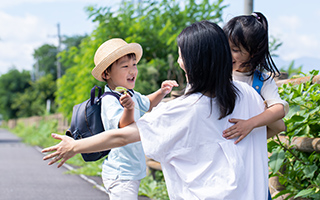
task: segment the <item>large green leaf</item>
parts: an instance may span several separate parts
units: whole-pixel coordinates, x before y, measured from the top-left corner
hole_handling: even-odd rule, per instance
[[[305,168],[303,170],[304,173],[307,178],[311,178],[315,175],[314,174],[318,169],[318,167],[314,164],[312,165],[305,166]]]
[[[300,197],[306,197],[311,194],[314,193],[314,189],[312,188],[308,189],[305,189],[300,191],[295,197],[295,198]]]
[[[274,152],[273,150],[272,154],[269,159],[269,166],[271,169],[273,174],[275,174],[280,168],[283,163],[283,162],[285,158],[285,154],[284,150],[280,149],[282,148],[276,148],[278,149],[274,149]]]

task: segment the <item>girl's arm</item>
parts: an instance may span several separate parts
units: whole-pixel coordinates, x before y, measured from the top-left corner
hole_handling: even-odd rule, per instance
[[[267,128],[267,138],[270,138],[281,132],[286,130],[286,127],[284,121],[281,119],[277,121],[268,125]]]
[[[263,126],[267,126],[273,131],[268,134],[273,135],[285,130],[285,125],[278,121],[280,120],[283,122],[281,119],[285,116],[284,106],[281,104],[275,104],[270,107],[260,114],[247,120],[235,119],[230,119],[229,122],[234,123],[236,123],[234,125],[224,131],[223,132],[223,136],[227,139],[231,139],[236,137],[240,137],[235,141],[235,145],[239,142],[251,132],[254,128]]]
[[[178,85],[176,81],[168,80],[163,82],[160,89],[153,93],[147,96],[149,98],[150,102],[150,106],[149,111],[151,111],[153,107],[157,106],[166,95],[171,92],[171,91],[173,87],[177,87]]]
[[[101,133],[84,139],[76,140],[70,137],[56,134],[52,134],[52,137],[61,141],[60,143],[54,146],[49,147],[42,150],[42,153],[55,151],[54,152],[44,157],[43,160],[48,160],[46,159],[54,158],[47,164],[51,165],[55,163],[60,160],[62,161],[58,164],[58,168],[62,166],[66,161],[74,156],[79,153],[86,153],[97,152],[109,149],[126,145],[135,142],[140,141],[139,131],[135,123],[120,129],[114,129],[107,131]]]

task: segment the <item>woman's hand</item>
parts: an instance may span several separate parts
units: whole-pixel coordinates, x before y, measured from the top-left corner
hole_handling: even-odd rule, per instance
[[[234,125],[223,131],[223,137],[225,137],[227,139],[231,139],[237,137],[239,137],[235,142],[236,145],[238,143],[244,138],[253,130],[254,126],[249,120],[235,119],[229,119],[230,124],[231,123],[234,123]]]
[[[62,166],[66,161],[76,155],[76,154],[73,149],[74,149],[74,144],[75,140],[72,138],[68,136],[66,136],[55,134],[50,135],[55,139],[61,140],[62,141],[58,144],[54,146],[49,147],[42,150],[42,153],[56,151],[48,155],[46,155],[43,159],[43,160],[47,160],[51,158],[53,158],[48,164],[48,165],[52,165],[60,160],[62,161],[58,164],[58,168]]]

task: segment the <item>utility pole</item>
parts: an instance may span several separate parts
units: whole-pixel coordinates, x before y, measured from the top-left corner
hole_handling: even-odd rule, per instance
[[[61,50],[61,40],[60,29],[60,25],[58,22],[57,26],[58,42],[57,53],[59,54]],[[58,56],[57,61],[57,78],[58,80],[61,76],[61,69],[60,56]]]
[[[253,13],[253,9],[254,5],[252,4],[254,4],[253,0],[244,0],[244,14],[249,15],[252,13]]]

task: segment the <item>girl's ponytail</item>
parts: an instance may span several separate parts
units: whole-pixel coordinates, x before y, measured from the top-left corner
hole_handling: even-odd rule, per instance
[[[272,59],[271,55],[269,51],[268,26],[267,18],[260,12],[255,12],[250,15],[246,15],[238,16],[233,18],[225,25],[223,29],[225,33],[231,42],[238,47],[242,46],[251,56],[250,60],[242,65],[248,67],[252,75],[256,69],[262,72],[269,72],[269,76],[267,79],[274,77],[280,73]]]
[[[269,51],[269,39],[268,26],[268,22],[266,18],[262,13],[258,12],[253,12],[252,15],[262,24],[264,29],[265,29],[266,34],[264,38],[264,42],[265,40],[267,44],[268,45],[266,49],[265,56],[264,64],[262,64],[259,68],[259,69],[262,73],[264,69],[265,70],[270,73],[269,77],[267,78],[274,77],[277,75],[280,75],[280,73],[275,64],[273,60]]]

